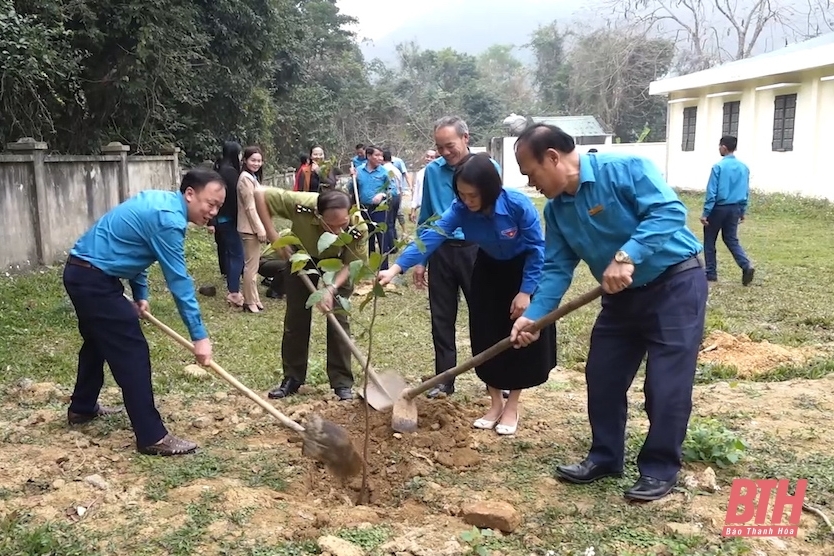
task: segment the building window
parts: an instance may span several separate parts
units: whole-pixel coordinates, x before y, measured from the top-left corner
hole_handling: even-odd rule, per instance
[[[683,110],[683,121],[682,144],[682,151],[694,151],[695,146],[696,126],[697,107],[685,107]]]
[[[732,101],[723,103],[723,113],[722,136],[730,135],[731,136],[738,137],[738,132],[740,108],[740,101]]]
[[[795,118],[797,94],[782,95],[776,96],[774,100],[774,118],[773,131],[772,150],[781,152],[792,151],[793,145]]]

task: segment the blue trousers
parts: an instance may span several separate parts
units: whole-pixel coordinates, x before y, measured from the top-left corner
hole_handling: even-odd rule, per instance
[[[643,359],[647,355],[646,375],[644,387],[645,408],[650,424],[648,434],[637,459],[640,474],[665,481],[674,479],[681,467],[681,449],[686,433],[692,406],[691,397],[698,355],[703,333],[708,288],[705,273],[700,266],[656,281],[640,288],[629,289],[613,295],[603,295],[601,311],[593,327],[586,369],[589,419],[592,433],[592,445],[588,456],[595,464],[621,471],[624,464],[625,431],[627,416],[627,392]]]
[[[134,305],[123,296],[124,288],[120,280],[98,270],[66,264],[63,276],[64,285],[75,309],[83,342],[78,357],[77,378],[69,409],[74,412],[90,414],[95,413],[104,378],[103,366],[106,361],[117,384],[121,388],[126,411],[133,427],[138,447],[150,446],[163,438],[167,431],[155,406],[152,386],[149,347],[142,331]]]
[[[244,263],[244,256],[242,239],[236,228],[236,223],[229,221],[228,222],[218,223],[215,227],[215,234],[218,241],[218,255],[222,261],[220,266],[226,270],[226,274],[227,288],[230,293],[236,293],[240,292],[241,275],[243,271]]]
[[[366,219],[372,222],[370,229],[371,235],[369,239],[369,252],[378,252],[383,255],[382,262],[380,266],[380,270],[385,270],[389,267],[387,254],[392,250],[394,243],[394,227],[390,222],[396,219],[391,217],[392,209],[389,201],[387,210],[379,210],[377,205],[372,205],[366,209]],[[385,230],[381,231],[376,228],[380,224],[385,224]]]
[[[708,225],[704,227],[704,248],[706,267],[706,274],[709,279],[717,279],[717,268],[716,243],[720,232],[723,242],[731,253],[737,265],[743,270],[750,268],[750,262],[738,239],[738,227],[740,218],[742,214],[742,209],[740,205],[715,205],[708,217]]]

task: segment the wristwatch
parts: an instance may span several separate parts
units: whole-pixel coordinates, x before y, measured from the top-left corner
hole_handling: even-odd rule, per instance
[[[615,253],[614,260],[618,263],[630,264],[634,265],[634,263],[626,251],[620,250]]]

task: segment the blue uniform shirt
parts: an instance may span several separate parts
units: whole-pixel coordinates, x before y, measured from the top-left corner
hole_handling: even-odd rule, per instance
[[[434,215],[443,215],[456,199],[452,184],[455,167],[448,165],[443,157],[439,157],[425,166],[423,181],[422,200],[417,225],[421,225]],[[464,239],[464,232],[459,229],[454,231],[449,237],[460,240]],[[500,167],[495,160],[491,159],[494,165],[500,174]]]
[[[352,159],[352,163],[353,167],[357,169],[367,162],[367,158],[364,156],[355,155]]]
[[[209,337],[203,323],[192,280],[186,269],[184,246],[187,223],[187,206],[183,195],[178,191],[145,190],[118,205],[101,217],[76,243],[70,250],[70,254],[90,263],[108,275],[129,280],[135,301],[148,299],[148,267],[158,260],[172,297],[193,341]]]
[[[397,196],[396,185],[394,181],[388,174],[386,169],[381,165],[371,171],[366,164],[357,169],[356,176],[360,203],[366,206],[373,206],[373,198],[379,193],[385,193],[387,188],[388,193],[393,197]]]
[[[525,253],[526,257],[520,292],[532,294],[541,277],[544,257],[544,237],[537,209],[524,193],[518,191],[503,189],[497,200],[493,212],[488,215],[471,211],[459,199],[455,199],[449,209],[433,224],[447,235],[442,234],[430,228],[423,228],[418,236],[425,246],[425,253],[421,253],[414,243],[410,244],[396,261],[404,272],[413,266],[420,264],[438,248],[454,230],[461,228],[468,241],[475,243],[494,259],[508,260]]]
[[[706,190],[706,195],[702,217],[708,217],[715,205],[724,205],[739,204],[742,208],[742,214],[746,213],[749,191],[749,170],[747,166],[736,158],[733,154],[728,154],[713,166]]]
[[[652,162],[644,158],[620,153],[602,153],[593,155],[580,155],[580,185],[575,195],[563,194],[549,201],[544,210],[546,229],[545,259],[542,279],[524,316],[536,321],[558,306],[572,280],[574,271],[580,260],[585,261],[596,280],[601,282],[603,274],[618,250],[624,250],[636,264],[630,289],[640,287],[654,280],[666,269],[699,253],[703,247],[686,225],[686,208]]]

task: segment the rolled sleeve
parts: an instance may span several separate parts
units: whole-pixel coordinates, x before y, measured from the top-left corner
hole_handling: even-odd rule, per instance
[[[186,267],[184,254],[185,228],[178,223],[173,221],[172,215],[162,212],[160,216],[162,223],[161,227],[151,239],[151,246],[158,260],[167,284],[179,312],[193,342],[207,338],[208,334],[204,326],[192,279],[188,273]]]

